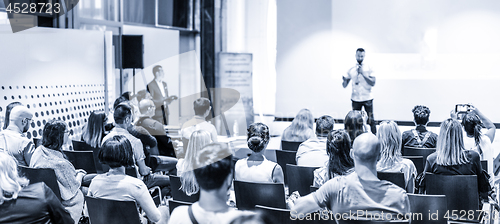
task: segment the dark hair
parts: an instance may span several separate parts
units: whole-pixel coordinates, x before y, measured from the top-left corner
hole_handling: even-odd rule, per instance
[[[126,167],[130,167],[134,165],[132,146],[128,139],[124,136],[120,135],[116,135],[109,139],[104,142],[99,152],[98,156],[99,160],[102,164],[106,164],[113,168],[121,167],[122,166]]]
[[[194,173],[197,182],[201,189],[206,190],[220,189],[226,179],[231,173],[233,168],[232,160],[232,156],[228,148],[227,144],[219,143],[212,143],[203,147],[203,148],[198,154],[198,159],[196,165],[197,169],[194,169]]]
[[[5,114],[4,123],[3,129],[6,129],[8,126],[10,122],[10,114],[12,109],[17,106],[22,105],[23,105],[22,103],[18,102],[13,102],[9,104],[8,104],[6,108]]]
[[[113,107],[115,110],[117,106],[123,103],[128,103],[129,101],[129,99],[123,96],[118,97],[114,102]]]
[[[138,103],[139,102],[145,98],[146,98],[147,92],[148,94],[147,90],[143,89],[143,90],[138,91],[136,95],[137,99]]]
[[[473,136],[475,141],[476,145],[479,145],[480,141],[481,131],[481,129],[485,127],[478,115],[473,112],[469,112],[463,117],[462,122],[462,124],[467,134],[468,135]]]
[[[153,67],[152,70],[154,76],[156,77],[156,73],[158,72],[161,67],[162,69],[162,66],[158,65],[157,65]]]
[[[126,118],[130,117],[132,115],[132,111],[130,106],[122,103],[122,104],[117,105],[114,111],[113,118],[114,116],[115,123],[119,124],[123,124]]]
[[[324,115],[322,116],[316,120],[316,135],[323,137],[325,137],[334,129],[334,125],[335,121],[331,116],[327,115]]]
[[[250,149],[255,152],[259,152],[263,150],[269,141],[270,137],[269,130],[268,126],[262,123],[253,123],[248,127],[247,132],[247,144],[249,148]]]
[[[209,108],[210,107],[210,103],[209,99],[205,98],[198,98],[200,99],[196,99],[193,103],[194,107],[195,115],[199,115],[200,116],[204,114]]]
[[[366,51],[362,48],[359,48],[355,51],[358,52],[364,52]]]
[[[363,128],[363,123],[364,125],[363,118],[361,112],[362,111],[354,110],[348,113],[345,118],[344,123],[344,128],[348,133],[352,142],[353,142],[355,138],[363,133],[364,133]]]
[[[87,124],[83,131],[82,135],[82,139],[88,144],[92,147],[97,148],[101,145],[101,141],[104,135],[104,125],[107,119],[106,118],[106,114],[102,111],[93,111],[89,116]]]
[[[416,105],[412,110],[412,111],[414,115],[414,120],[417,125],[425,125],[427,124],[429,120],[430,110],[427,106],[420,105]]]
[[[60,150],[64,143],[64,134],[67,128],[66,124],[64,121],[56,119],[52,119],[46,123],[43,130],[42,145],[47,148],[55,150]]]
[[[133,93],[129,91],[125,91],[127,92],[122,93],[121,97],[123,97],[127,99],[127,100],[131,100],[133,98],[137,96],[133,95]]]
[[[334,178],[335,174],[340,175],[344,175],[350,169],[354,167],[354,163],[350,155],[351,144],[351,140],[347,132],[343,129],[339,129],[329,133],[327,138],[326,149],[328,156],[329,154],[328,169],[328,179]]]

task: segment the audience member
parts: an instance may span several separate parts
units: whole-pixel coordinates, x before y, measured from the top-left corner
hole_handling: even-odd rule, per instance
[[[136,95],[137,99],[137,100],[139,103],[144,99],[148,99],[152,100],[153,99],[151,95],[147,90],[143,89],[143,90],[138,91]]]
[[[401,133],[397,125],[394,121],[384,121],[380,123],[377,135],[381,145],[381,157],[377,164],[377,171],[384,172],[400,172],[404,174],[405,180],[405,186],[408,193],[413,193],[414,189],[414,181],[417,174],[417,171],[415,166],[411,160],[403,158],[401,153],[401,149],[402,141]]]
[[[206,131],[202,130],[198,130],[192,133],[187,150],[185,159],[180,159],[177,168],[177,175],[180,176],[182,185],[181,184],[181,189],[188,195],[196,194],[199,190],[199,187],[196,181],[193,171],[194,164],[196,163],[197,157],[198,152],[206,145],[212,142],[211,141],[210,133]]]
[[[350,138],[347,132],[342,129],[332,131],[328,135],[326,145],[326,149],[329,159],[326,164],[319,168],[314,171],[314,177],[313,186],[317,187],[321,187],[325,182],[335,177],[349,174],[354,171],[354,163],[350,155],[351,143]]]
[[[115,125],[116,125],[109,134],[104,137],[103,142],[117,135],[122,135],[126,137],[130,142],[132,146],[134,156],[135,164],[138,169],[138,177],[143,180],[147,187],[150,188],[154,186],[164,187],[168,186],[170,182],[168,176],[157,174],[151,173],[151,168],[145,164],[145,157],[142,141],[132,135],[128,130],[132,124],[132,115],[131,108],[126,104],[119,104],[115,109],[114,115]]]
[[[143,146],[143,151],[145,155],[145,164],[149,166],[153,165],[157,165],[151,163],[152,161],[150,156],[151,154],[156,155],[158,154],[157,141],[146,129],[141,126],[127,125],[127,131],[133,136],[139,139]],[[134,114],[131,106],[131,102],[127,100],[126,101],[124,97],[120,97],[115,100],[114,106],[115,104],[115,110],[120,105],[128,106],[131,110],[131,113]],[[137,117],[138,116],[132,116],[132,124]],[[140,112],[137,112],[136,115]]]
[[[1,129],[6,129],[8,126],[10,122],[10,116],[11,110],[15,107],[20,105],[22,106],[23,104],[19,102],[13,102],[9,104],[8,104],[6,108],[5,114],[3,128]]]
[[[235,165],[235,180],[251,182],[274,183],[284,183],[284,177],[282,169],[277,163],[267,160],[263,154],[270,138],[268,126],[262,123],[254,123],[249,126],[248,131],[247,141],[249,149],[252,150],[252,154],[247,158],[238,160]]]
[[[381,180],[377,178],[376,164],[380,156],[380,144],[376,136],[371,133],[365,133],[358,136],[354,141],[351,153],[355,166],[355,172],[345,176],[339,176],[326,182],[323,186],[316,191],[304,197],[298,199],[295,205],[291,210],[291,215],[305,214],[316,211],[322,207],[326,207],[335,214],[339,213],[353,214],[349,216],[357,220],[368,219],[371,217],[382,217],[386,219],[390,213],[394,220],[397,216],[401,217],[410,212],[410,206],[407,194],[404,190],[389,181]],[[357,211],[363,211],[362,215]]]
[[[0,132],[0,151],[3,149],[15,158],[17,159],[19,165],[25,166],[29,166],[31,158],[35,150],[35,147],[32,141],[25,137],[23,133],[27,132],[30,126],[33,115],[25,106],[19,105],[13,108],[10,113],[9,118],[10,122],[7,128]]]
[[[150,221],[157,222],[161,219],[161,214],[150,195],[148,189],[144,183],[139,179],[129,176],[125,174],[125,168],[128,167],[134,166],[132,146],[126,137],[119,135],[115,135],[104,142],[99,153],[99,159],[102,164],[106,164],[110,166],[110,170],[106,174],[101,174],[95,177],[90,185],[88,195],[93,197],[100,198],[124,201],[135,201],[144,211]]]
[[[18,175],[16,159],[4,152],[0,152],[0,223],[47,223],[60,224],[75,223],[68,211],[66,211],[53,191],[42,182],[28,185],[29,180]]]
[[[103,139],[105,135],[105,127],[104,127],[107,120],[106,114],[102,111],[93,111],[89,116],[88,121],[84,128],[83,127],[82,136],[82,140],[87,144],[93,148],[99,148]]]
[[[207,145],[198,153],[196,162],[194,168],[194,174],[200,187],[200,196],[199,201],[190,206],[181,206],[176,208],[172,213],[169,222],[171,224],[187,224],[196,223],[205,224],[210,223],[227,224],[239,216],[252,213],[245,211],[239,211],[229,207],[226,203],[228,196],[227,192],[232,182],[232,154],[226,143],[212,143]]]
[[[62,146],[67,143],[68,139],[69,131],[64,121],[53,119],[46,124],[43,130],[42,145],[38,147],[33,155],[30,163],[30,167],[39,168],[49,168],[54,169],[60,190],[62,200],[62,204],[70,213],[76,224],[82,215],[84,199],[83,193],[80,190],[82,180],[86,174],[86,171],[82,170],[75,170],[74,166],[66,158],[62,150]]]
[[[329,157],[326,151],[327,143],[327,137],[330,132],[333,131],[335,121],[332,117],[327,115],[324,115],[316,120],[316,135],[302,143],[299,147],[296,154],[296,159],[297,165],[302,166],[316,167],[320,167],[324,165],[329,161]]]
[[[366,123],[367,119],[367,114],[363,111],[354,110],[349,112],[346,116],[344,120],[344,129],[348,132],[352,142],[354,142],[355,138],[360,135],[366,132],[368,132],[367,131],[369,127]]]
[[[141,114],[135,124],[147,130],[151,135],[155,137],[157,141],[157,145],[159,152],[159,154],[165,156],[176,157],[174,148],[172,142],[170,138],[166,133],[164,127],[161,123],[151,117],[154,116],[155,110],[155,106],[152,100],[148,99],[142,99],[139,104],[139,109]]]
[[[310,110],[304,108],[300,110],[292,122],[292,124],[285,129],[281,138],[281,140],[285,141],[298,142],[303,142],[314,136],[313,125],[314,120],[312,114]]]
[[[424,173],[428,172],[436,174],[447,175],[477,175],[478,179],[478,187],[479,193],[482,199],[487,199],[489,188],[489,182],[482,173],[482,168],[480,160],[480,156],[475,150],[465,150],[463,142],[463,133],[461,123],[454,119],[450,118],[444,121],[443,121],[441,125],[436,147],[436,151],[427,157]]]
[[[462,120],[462,124],[466,133],[466,138],[464,138],[464,145],[465,149],[469,150],[473,150],[479,153],[481,160],[488,160],[488,171],[493,174],[493,160],[498,155],[494,154],[492,145],[495,136],[496,128],[493,122],[486,117],[483,113],[476,108],[470,104],[471,111],[466,114]],[[486,132],[482,133],[481,128],[486,128]],[[482,167],[485,169],[487,167]]]
[[[414,117],[414,122],[416,126],[415,129],[413,129],[403,132],[402,137],[402,146],[416,147],[421,148],[435,148],[437,140],[438,135],[432,132],[427,130],[426,127],[429,121],[430,110],[427,106],[417,105],[412,110]]]
[[[210,114],[211,108],[209,99],[205,98],[199,98],[193,102],[194,108],[195,116],[183,124],[181,130],[181,135],[183,142],[184,150],[186,150],[188,143],[188,141],[192,133],[197,130],[204,130],[210,133],[213,142],[217,142],[217,132],[216,127],[204,119]]]

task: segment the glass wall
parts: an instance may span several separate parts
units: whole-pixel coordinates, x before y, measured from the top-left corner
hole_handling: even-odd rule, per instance
[[[79,2],[78,6],[81,19],[82,18],[94,19],[99,20],[105,20],[118,22],[120,17],[119,0],[84,0]]]

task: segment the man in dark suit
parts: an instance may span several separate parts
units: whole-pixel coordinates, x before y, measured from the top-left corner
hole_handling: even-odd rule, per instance
[[[160,65],[155,65],[152,70],[155,77],[154,80],[149,83],[147,87],[148,93],[149,91],[151,95],[156,108],[155,114],[152,118],[158,121],[163,124],[168,125],[168,119],[169,113],[168,106],[172,101],[177,99],[177,96],[170,96],[169,98],[167,84],[162,80],[164,76],[164,71]]]

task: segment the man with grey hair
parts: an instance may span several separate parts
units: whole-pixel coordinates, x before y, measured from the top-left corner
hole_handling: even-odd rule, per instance
[[[304,142],[300,145],[297,151],[296,158],[297,165],[302,166],[319,167],[324,166],[329,159],[329,157],[326,151],[326,147],[327,137],[330,132],[333,131],[335,121],[330,115],[324,115],[316,120],[316,137],[312,137]]]
[[[27,138],[22,134],[28,131],[33,115],[28,109],[27,107],[19,105],[13,108],[10,114],[9,124],[7,128],[0,133],[0,151],[5,151],[16,158],[18,161],[19,165],[25,166],[29,166],[32,154],[34,153],[35,149],[34,143]]]
[[[354,141],[351,153],[355,166],[355,172],[345,176],[339,176],[332,179],[327,182],[315,192],[299,199],[291,210],[291,218],[304,216],[304,215],[318,210],[324,206],[334,214],[341,214],[341,219],[348,220],[364,220],[368,219],[386,220],[403,219],[405,214],[410,214],[410,204],[405,190],[388,181],[378,179],[377,174],[376,165],[380,155],[380,143],[377,137],[371,133],[365,133],[358,136]]]

